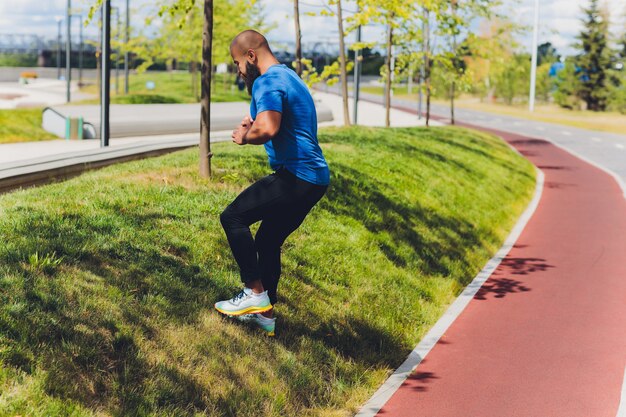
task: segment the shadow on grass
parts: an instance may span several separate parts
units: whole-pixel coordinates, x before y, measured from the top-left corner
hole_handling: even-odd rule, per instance
[[[445,217],[418,204],[409,204],[398,199],[393,199],[385,194],[382,187],[376,186],[376,179],[343,164],[335,163],[335,169],[328,193],[319,203],[321,207],[333,215],[351,217],[363,225],[376,236],[388,235],[390,239],[380,239],[379,246],[389,260],[397,265],[404,267],[410,264],[415,265],[425,274],[430,275],[450,276],[451,272],[449,266],[453,259],[464,271],[470,266],[465,255],[469,248],[482,247],[485,239],[493,241],[495,237],[482,230],[477,230],[471,223],[450,217]],[[430,231],[430,236],[424,236],[417,232],[418,223]],[[468,277],[456,277],[465,285]],[[407,247],[410,251],[410,255],[403,249]]]
[[[104,198],[98,208],[103,213],[93,214],[88,212],[60,214],[25,207],[12,213],[27,217],[29,221],[15,224],[9,235],[19,236],[19,242],[0,251],[0,273],[15,277],[12,283],[0,280],[0,327],[4,346],[0,358],[4,363],[31,372],[38,368],[46,372],[44,387],[49,394],[120,415],[140,415],[174,410],[182,415],[191,415],[215,408],[226,414],[236,414],[235,401],[207,391],[192,378],[171,366],[149,362],[139,348],[137,338],[152,339],[159,330],[158,326],[194,323],[216,300],[230,297],[235,289],[232,285],[209,275],[211,260],[193,260],[188,242],[148,232],[158,230],[165,223],[179,222],[186,228],[184,216],[167,210],[154,210],[141,206],[128,207],[121,203],[108,203]],[[411,205],[391,197],[376,179],[344,164],[332,162],[332,186],[319,205],[325,216],[352,218],[372,232],[385,256],[397,266],[415,266],[426,275],[452,276],[451,265],[464,271],[470,267],[465,255],[468,249],[482,247],[485,239],[493,241],[495,237],[465,221],[440,215],[417,204]],[[302,356],[321,359],[331,351],[359,365],[355,369],[388,368],[397,366],[411,349],[403,337],[364,319],[332,312],[324,316],[299,314],[286,317],[276,341],[291,351],[300,349]],[[65,260],[61,268],[44,273],[28,264],[28,255],[35,253],[55,253]],[[250,164],[259,174],[266,161],[263,156],[227,154],[222,157],[236,167]],[[224,236],[213,244],[214,256],[230,260],[225,267],[237,275],[236,267]],[[438,154],[417,150],[435,162],[452,164],[460,171],[471,175],[472,168]],[[61,284],[57,278],[73,271],[82,275],[74,287]],[[240,377],[233,364],[225,363],[223,372],[235,382]],[[319,289],[321,296],[330,302],[332,298],[312,279],[301,277],[306,283]],[[301,403],[315,402],[315,393],[308,395],[306,387],[294,395],[305,397]],[[346,380],[353,381],[363,377],[346,374],[357,371],[338,370]],[[296,311],[300,310],[299,300],[285,300]],[[247,387],[232,394],[245,400]],[[430,231],[429,237],[416,232],[418,225]],[[455,276],[464,286],[471,277]],[[284,378],[298,378],[291,370],[284,373]],[[220,227],[217,217],[209,222],[210,227]],[[245,178],[237,178],[237,184],[246,183]],[[303,348],[302,339],[312,343]],[[330,389],[325,384],[319,392]]]

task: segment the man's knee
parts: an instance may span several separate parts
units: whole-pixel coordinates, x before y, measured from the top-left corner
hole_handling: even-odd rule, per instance
[[[220,221],[222,225],[222,226],[225,230],[230,228],[237,223],[235,214],[230,206],[229,206],[221,213],[220,217]]]

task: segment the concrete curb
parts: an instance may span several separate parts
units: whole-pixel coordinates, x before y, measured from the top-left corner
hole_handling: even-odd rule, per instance
[[[84,172],[108,166],[117,163],[158,156],[199,145],[197,139],[182,139],[131,145],[84,151],[25,160],[10,164],[6,164],[0,167],[0,193],[22,188],[63,180],[77,176]],[[230,140],[226,137],[212,138],[212,143]]]

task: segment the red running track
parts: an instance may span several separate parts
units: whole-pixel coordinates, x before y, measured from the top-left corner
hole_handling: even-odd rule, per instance
[[[379,412],[379,416],[410,416],[499,417],[518,416],[615,417],[618,410],[626,362],[626,201],[619,186],[611,176],[547,141],[501,132],[493,132],[502,137],[545,173],[544,188],[538,207],[507,256],[425,359]]]

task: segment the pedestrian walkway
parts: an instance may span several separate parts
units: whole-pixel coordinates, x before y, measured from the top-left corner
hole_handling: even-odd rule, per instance
[[[50,178],[61,178],[78,174],[82,171],[132,159],[157,155],[175,150],[197,145],[199,141],[199,132],[164,135],[141,136],[111,139],[109,148],[101,149],[99,140],[59,140],[5,144],[0,145],[0,191],[46,182]],[[318,106],[323,113],[321,120],[329,120],[328,108],[332,113],[332,121],[323,121],[320,126],[343,125],[343,112],[341,98],[333,94],[315,93],[314,98],[322,102]],[[359,107],[360,120],[371,126],[384,126],[384,108],[377,104],[362,102]],[[415,116],[399,110],[391,109],[391,120],[394,126],[415,126],[421,124]],[[244,117],[247,105],[236,107],[238,116],[221,108],[217,102],[216,106],[235,129],[237,120]],[[232,129],[211,132],[211,142],[230,141]],[[218,125],[223,130],[227,124],[221,121]]]
[[[613,417],[617,415],[623,388],[626,360],[626,202],[617,180],[605,172],[547,141],[504,132],[490,131],[502,137],[544,173],[544,185],[538,207],[510,251],[461,313],[411,375],[380,409],[370,400],[359,415],[402,416],[490,416]]]

